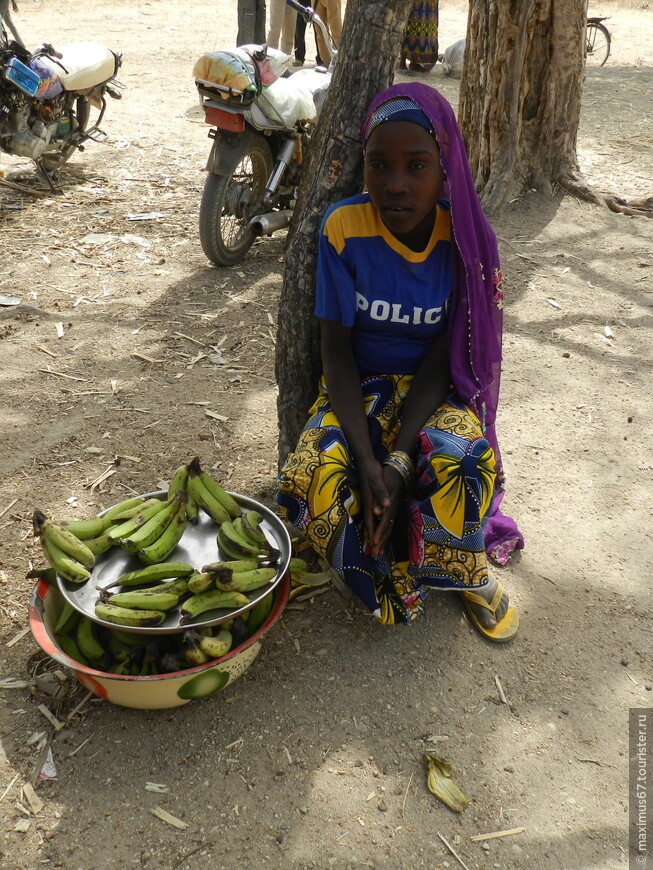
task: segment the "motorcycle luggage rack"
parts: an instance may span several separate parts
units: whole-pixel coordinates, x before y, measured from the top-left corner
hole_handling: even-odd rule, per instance
[[[228,105],[237,106],[248,106],[255,100],[258,95],[257,91],[253,90],[242,91],[228,86],[222,85],[202,79],[196,78],[195,81],[201,96],[214,99],[217,95],[221,100]]]

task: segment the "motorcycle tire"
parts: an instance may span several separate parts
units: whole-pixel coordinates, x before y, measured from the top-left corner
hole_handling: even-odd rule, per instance
[[[75,145],[55,145],[50,149],[46,150],[40,158],[40,162],[44,169],[49,173],[53,173],[70,159],[77,149]],[[74,123],[76,131],[83,134],[87,129],[90,115],[90,103],[88,99],[81,99],[77,101],[74,119],[71,117],[71,124]]]
[[[273,166],[272,156],[268,143],[261,137],[253,140],[246,149],[233,172],[228,176],[209,173],[205,185],[200,207],[199,220],[200,241],[204,252],[208,259],[216,265],[225,266],[234,265],[241,261],[252,245],[256,237],[249,228],[249,221],[254,213],[252,207],[262,195]]]

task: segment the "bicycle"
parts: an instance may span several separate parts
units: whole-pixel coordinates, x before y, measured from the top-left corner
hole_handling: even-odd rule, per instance
[[[605,17],[591,17],[587,19],[586,36],[586,62],[594,66],[603,66],[606,62],[610,54],[611,46],[611,35],[607,27],[602,22],[608,19]]]

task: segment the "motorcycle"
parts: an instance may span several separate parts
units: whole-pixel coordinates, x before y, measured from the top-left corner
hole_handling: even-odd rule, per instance
[[[200,205],[199,222],[200,241],[207,258],[218,266],[234,265],[243,259],[257,237],[272,234],[290,223],[296,199],[296,193],[305,154],[329,85],[337,52],[327,28],[311,7],[305,7],[293,0],[286,0],[307,22],[321,29],[332,56],[330,68],[318,67],[293,73],[281,68],[290,58],[263,45],[242,46],[231,52],[216,52],[201,58],[195,65],[194,74],[206,123],[212,127],[208,134],[213,142],[207,165],[208,173]]]
[[[51,44],[44,44],[31,53],[18,41],[10,41],[2,19],[0,19],[0,150],[6,153],[31,158],[54,191],[51,175],[70,158],[75,151],[83,151],[86,141],[103,141],[107,136],[99,127],[105,112],[107,95],[120,100],[123,85],[115,79],[122,60],[120,55],[95,42],[81,42],[64,45],[59,52]],[[98,111],[97,119],[91,124],[92,108]]]

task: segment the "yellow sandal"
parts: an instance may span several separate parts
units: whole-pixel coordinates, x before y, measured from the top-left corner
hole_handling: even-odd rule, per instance
[[[504,591],[502,584],[497,579],[497,588],[491,602],[487,601],[479,595],[470,591],[462,592],[463,603],[470,618],[477,629],[486,637],[495,642],[507,642],[515,636],[519,627],[519,616],[514,606],[510,605],[503,617],[494,627],[488,627],[483,624],[472,607],[471,603],[478,604],[491,612],[495,616],[497,608],[502,598]]]

